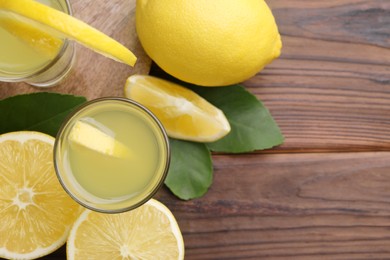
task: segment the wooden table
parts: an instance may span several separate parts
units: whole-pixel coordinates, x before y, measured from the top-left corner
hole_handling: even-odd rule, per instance
[[[390,0],[268,0],[278,23],[284,45],[281,57],[243,85],[265,103],[281,128],[286,139],[284,144],[271,150],[242,155],[214,155],[214,182],[208,193],[202,198],[190,201],[181,201],[164,188],[155,196],[172,210],[177,219],[184,236],[187,259],[390,259],[390,4]],[[80,47],[77,75],[50,91],[65,92],[85,94],[89,98],[105,95],[120,95],[123,82],[129,73],[147,72],[149,62],[137,44],[128,47],[137,47],[137,53],[146,67],[130,69],[126,66],[109,61]],[[121,18],[114,25],[109,18],[135,11],[118,7],[125,0],[101,1],[74,1],[75,15],[93,23],[101,24],[114,37],[125,37],[110,26],[127,27],[128,20]],[[2,83],[0,87],[0,98],[12,94],[7,90],[15,86]],[[61,249],[45,259],[65,259],[65,249]],[[22,84],[18,84],[18,93],[35,91]]]

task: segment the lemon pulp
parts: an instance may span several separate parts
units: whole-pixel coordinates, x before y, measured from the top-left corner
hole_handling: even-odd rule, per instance
[[[152,111],[162,123],[170,137],[186,140],[201,142],[210,142],[215,141],[223,137],[229,133],[231,129],[228,121],[222,111],[192,91],[186,88],[174,83],[151,76],[143,75],[132,75],[127,80],[125,87],[125,96],[139,102],[144,105]]]
[[[64,244],[71,226],[80,213],[81,207],[70,198],[61,187],[55,175],[53,164],[53,150],[54,138],[38,132],[22,131],[0,135],[0,213],[0,238],[0,257],[11,259],[30,259],[39,257],[49,254]]]

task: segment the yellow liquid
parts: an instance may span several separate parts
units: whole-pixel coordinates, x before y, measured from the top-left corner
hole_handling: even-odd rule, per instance
[[[49,64],[51,60],[37,52],[27,44],[16,37],[6,30],[2,28],[0,23],[0,76],[5,77],[23,77],[28,76],[42,69]],[[60,2],[65,3],[64,0],[41,0],[37,1],[44,4],[63,11]],[[5,13],[0,12],[0,19]]]
[[[69,170],[68,175],[71,173],[74,186],[81,190],[80,194],[88,194],[89,199],[105,203],[130,199],[139,196],[146,196],[151,193],[160,182],[166,166],[167,150],[164,137],[157,123],[147,116],[145,112],[119,104],[111,104],[108,101],[107,104],[100,105],[88,112],[82,113],[74,120],[92,121],[106,133],[108,133],[118,141],[127,147],[131,151],[130,156],[126,156],[122,158],[108,155],[93,150],[74,142],[64,142],[63,151],[65,168]]]

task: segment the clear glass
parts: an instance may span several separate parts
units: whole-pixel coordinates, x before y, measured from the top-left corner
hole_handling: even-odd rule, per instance
[[[131,210],[143,204],[153,197],[165,180],[169,168],[170,156],[169,141],[166,133],[161,123],[148,109],[134,101],[126,98],[107,97],[93,100],[82,105],[69,115],[58,132],[54,148],[54,163],[57,176],[65,191],[76,201],[83,206],[95,211],[107,213],[116,213]],[[129,157],[118,158],[82,145],[72,139],[73,130],[79,122],[91,123],[103,132],[108,133],[117,141],[129,148],[131,152]],[[88,141],[98,147],[106,147],[103,140],[90,132],[80,141]]]
[[[58,53],[54,59],[45,60],[30,67],[31,60],[37,61],[43,58],[28,50],[29,48],[26,44],[7,34],[6,30],[1,28],[1,22],[0,25],[0,34],[2,34],[4,38],[0,42],[0,48],[3,48],[3,53],[0,57],[0,81],[9,82],[25,82],[31,85],[39,87],[50,87],[56,85],[68,75],[73,65],[75,57],[75,51],[74,44],[71,40],[64,39],[61,47]],[[68,0],[38,0],[41,2],[66,13],[72,15],[72,11],[71,6]],[[24,68],[16,71],[13,63],[11,66],[5,59],[6,53],[14,53],[12,55],[19,55],[15,64],[22,66]],[[23,53],[23,50],[32,55],[27,55],[23,56],[17,53]],[[7,59],[15,60],[17,56],[11,56]]]

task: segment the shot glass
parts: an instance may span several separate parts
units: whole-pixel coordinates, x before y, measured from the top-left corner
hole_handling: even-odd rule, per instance
[[[32,46],[15,36],[12,31],[2,24],[2,19],[7,18],[7,14],[0,12],[0,81],[9,82],[25,82],[31,85],[39,87],[49,87],[58,84],[69,72],[73,65],[75,53],[74,43],[66,39],[61,40],[62,44],[58,49],[58,54],[48,57],[36,51]],[[68,0],[38,0],[42,3],[71,15],[72,13],[71,6]]]
[[[161,123],[148,109],[136,102],[126,98],[105,97],[93,100],[85,103],[72,112],[64,122],[58,133],[54,147],[54,163],[57,176],[65,191],[77,202],[83,206],[92,210],[105,213],[116,213],[131,210],[143,204],[153,197],[165,180],[169,168],[170,156],[169,140]]]

